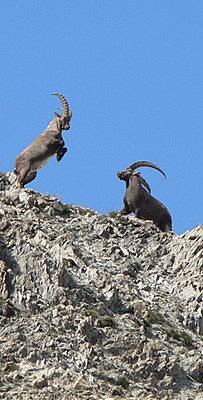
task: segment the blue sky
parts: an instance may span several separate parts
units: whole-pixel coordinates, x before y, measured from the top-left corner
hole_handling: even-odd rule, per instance
[[[27,186],[41,192],[60,196],[64,202],[87,206],[103,214],[123,208],[124,183],[118,179],[116,173],[137,160],[148,160],[161,166],[167,176],[166,181],[159,172],[146,168],[139,169],[152,188],[152,194],[163,202],[172,213],[174,232],[181,233],[202,222],[203,207],[202,162],[203,147],[202,132],[203,88],[203,2],[184,0],[49,0],[11,1],[0,1],[0,54],[1,144],[0,171],[12,171],[16,157],[51,121],[57,108],[61,106],[59,99],[49,95],[56,91],[63,93],[68,99],[73,115],[70,132],[64,131],[63,136],[69,151],[59,164],[54,157],[45,168],[39,171],[37,178]]]

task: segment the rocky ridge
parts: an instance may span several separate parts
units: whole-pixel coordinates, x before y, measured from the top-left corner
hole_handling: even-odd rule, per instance
[[[0,175],[0,338],[1,342],[0,357],[0,399],[41,399],[45,400],[64,399],[141,399],[166,400],[170,399],[199,400],[203,398],[203,309],[202,304],[203,278],[203,231],[200,225],[181,235],[162,232],[149,221],[142,222],[133,216],[123,216],[117,213],[102,215],[88,208],[63,203],[54,196],[43,195],[31,189],[19,189],[12,173]]]

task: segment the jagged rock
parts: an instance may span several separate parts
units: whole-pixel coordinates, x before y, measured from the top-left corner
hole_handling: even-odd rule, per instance
[[[13,173],[0,174],[0,339],[1,343],[0,360],[0,398],[11,399],[112,399],[149,399],[166,400],[170,399],[199,400],[203,398],[203,355],[202,351],[203,319],[202,295],[203,289],[203,232],[200,225],[181,235],[161,232],[151,221],[141,221],[133,216],[124,216],[117,213],[103,216],[88,208],[63,203],[54,196],[43,195],[31,189],[20,189]]]

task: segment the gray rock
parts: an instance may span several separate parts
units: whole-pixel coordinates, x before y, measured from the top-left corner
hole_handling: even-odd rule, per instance
[[[203,232],[200,225],[181,235],[162,232],[149,221],[142,221],[132,216],[123,216],[118,213],[103,216],[88,208],[70,204],[64,204],[55,197],[38,193],[31,189],[19,189],[13,173],[1,174],[0,179],[0,339],[1,343],[0,360],[0,397],[7,399],[114,399],[159,399],[199,400],[203,398],[203,310],[202,306],[203,280]]]

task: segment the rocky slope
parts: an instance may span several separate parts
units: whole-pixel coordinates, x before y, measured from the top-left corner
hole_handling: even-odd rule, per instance
[[[102,215],[83,207],[62,203],[55,197],[40,194],[30,189],[18,189],[13,174],[0,174],[0,342],[0,399],[93,399],[121,399],[166,400],[170,399],[199,400],[203,398],[203,310],[202,306],[203,272],[203,232],[200,226],[179,236],[173,233],[163,233],[150,222],[143,222],[132,216],[122,216],[118,214]]]

